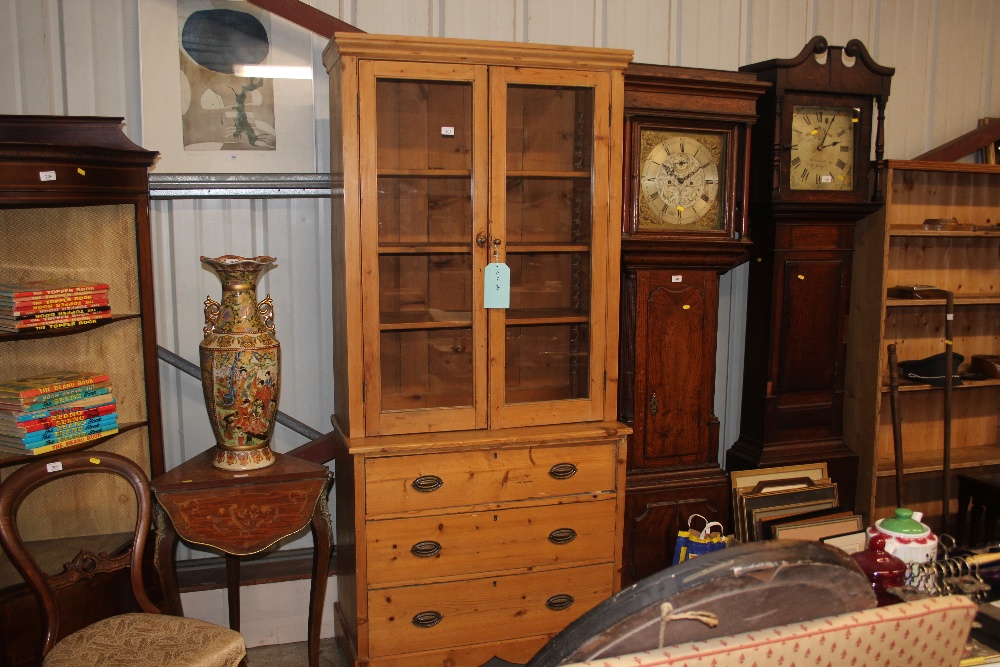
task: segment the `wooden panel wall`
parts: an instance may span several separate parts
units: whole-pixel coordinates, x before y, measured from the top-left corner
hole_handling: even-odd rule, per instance
[[[308,0],[311,5],[370,32],[630,48],[640,62],[734,70],[744,63],[795,55],[812,35],[822,34],[834,45],[860,37],[880,64],[897,67],[887,112],[886,157],[900,159],[911,157],[975,127],[980,116],[1000,116],[1000,46],[993,28],[1000,23],[1000,0],[596,0]],[[261,298],[269,291],[275,303],[277,332],[283,346],[283,385],[280,408],[318,431],[328,431],[332,402],[330,320],[329,206],[326,202],[305,200],[175,200],[155,202],[153,214],[159,344],[195,363],[203,322],[202,302],[207,294],[217,298],[221,290],[215,275],[201,268],[198,256],[230,253],[274,255],[279,261],[263,280]],[[145,5],[177,0],[0,0],[0,113],[124,116],[129,137],[142,144],[138,18]],[[738,436],[746,273],[742,266],[724,277],[720,302],[720,335],[716,411],[722,422],[722,442],[730,445]],[[167,464],[173,466],[195,454],[211,440],[198,382],[161,363]],[[325,42],[317,38],[314,42],[317,172],[328,170],[328,148],[326,75],[319,58]],[[286,451],[304,440],[280,426],[276,429],[276,449]],[[176,39],[170,33],[155,38]]]

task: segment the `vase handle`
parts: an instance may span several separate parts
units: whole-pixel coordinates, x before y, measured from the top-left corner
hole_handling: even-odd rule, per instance
[[[203,331],[206,338],[209,334],[214,332],[218,317],[221,309],[221,305],[210,297],[206,297],[204,304],[205,324]]]
[[[264,328],[273,334],[275,330],[273,318],[273,303],[269,293],[266,298],[257,304],[258,313],[260,314]]]

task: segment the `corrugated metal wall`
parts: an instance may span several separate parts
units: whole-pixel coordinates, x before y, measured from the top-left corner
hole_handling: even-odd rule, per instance
[[[813,35],[822,34],[834,45],[861,38],[878,63],[897,68],[886,116],[887,158],[909,158],[975,127],[980,116],[1000,116],[1000,53],[995,32],[1000,22],[1000,0],[566,0],[312,0],[309,4],[370,32],[629,48],[640,62],[733,70],[745,63],[795,55]],[[155,201],[153,213],[156,291],[159,344],[196,363],[206,294],[218,299],[221,290],[215,275],[200,267],[200,255],[270,254],[279,260],[261,283],[261,298],[269,292],[275,303],[277,334],[283,346],[282,410],[319,431],[328,431],[332,401],[330,319],[329,203],[323,200],[297,199],[172,199]],[[177,0],[0,0],[0,113],[124,116],[129,137],[142,144],[138,24],[142,8]],[[737,439],[745,309],[745,269],[738,268],[725,277],[722,294],[717,412],[723,423],[723,443]],[[174,466],[212,444],[198,382],[161,362],[167,465]],[[319,60],[325,40],[314,38],[317,172],[328,170],[326,75]],[[286,451],[305,439],[278,426],[275,449]],[[152,38],[177,39],[170,31]]]

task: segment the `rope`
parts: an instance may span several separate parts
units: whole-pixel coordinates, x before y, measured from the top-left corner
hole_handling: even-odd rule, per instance
[[[700,622],[711,628],[717,627],[719,621],[717,616],[709,612],[695,611],[685,612],[674,614],[673,606],[669,602],[665,602],[660,605],[660,623],[659,648],[664,647],[664,636],[667,623],[678,620],[692,620]]]

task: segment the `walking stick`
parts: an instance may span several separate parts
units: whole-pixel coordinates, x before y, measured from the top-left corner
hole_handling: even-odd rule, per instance
[[[946,295],[945,322],[945,376],[943,407],[944,416],[943,431],[942,505],[941,534],[947,533],[950,508],[951,484],[950,476],[951,458],[951,399],[953,379],[953,345],[952,334],[953,310],[953,293],[949,290]]]
[[[890,403],[893,432],[893,445],[896,473],[895,477],[896,507],[904,507],[903,498],[903,457],[901,423],[901,417],[899,407],[898,373],[897,362],[897,353],[895,343],[890,343],[888,347],[889,382],[890,392]]]

